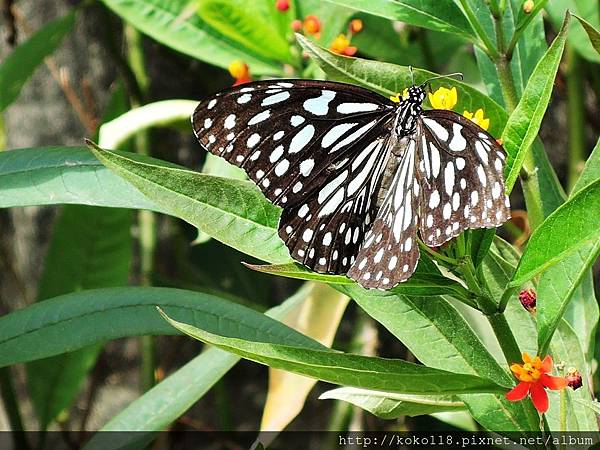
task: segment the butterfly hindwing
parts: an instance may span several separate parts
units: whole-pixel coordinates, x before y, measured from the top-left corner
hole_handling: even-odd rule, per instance
[[[358,149],[353,149],[354,158],[346,158],[335,166],[325,182],[309,196],[291,207],[284,208],[279,225],[279,234],[286,244],[292,257],[315,271],[325,273],[346,273],[355,260],[358,249],[374,217],[376,197],[380,181],[389,153],[388,143],[390,135],[389,131],[383,136],[376,136]]]
[[[246,84],[224,91],[201,103],[196,110],[192,119],[194,131],[201,144],[209,151],[244,169],[248,175],[260,188],[269,200],[280,206],[290,206],[298,203],[334,175],[326,172],[339,161],[343,161],[350,149],[357,148],[356,143],[362,142],[393,113],[393,107],[387,99],[363,88],[333,82],[306,80],[268,80]]]
[[[397,144],[405,148],[401,150],[402,156],[386,195],[371,228],[366,234],[355,263],[348,273],[349,277],[355,280],[364,287],[371,288],[388,289],[409,278],[415,270],[419,256],[417,240],[418,206],[417,197],[419,189],[415,178],[416,164],[416,147],[414,139],[409,139]]]
[[[434,247],[439,246],[468,229],[497,227],[510,218],[509,202],[504,189],[504,176],[505,155],[502,148],[489,133],[459,114],[444,110],[425,110],[419,120],[416,136],[418,151],[418,179],[421,190],[419,227],[422,240],[427,246]]]

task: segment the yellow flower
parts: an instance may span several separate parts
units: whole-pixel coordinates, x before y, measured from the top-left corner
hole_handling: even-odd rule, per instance
[[[444,87],[441,87],[433,93],[428,93],[429,100],[433,108],[436,109],[450,110],[456,105],[457,101],[457,91],[455,87],[448,89]]]
[[[405,88],[402,94],[402,96],[400,96],[400,93],[398,93],[394,95],[389,97],[392,101],[397,103],[401,101],[401,99],[405,99],[407,97],[408,93],[408,88]]]
[[[357,48],[353,46],[350,46],[350,41],[345,35],[341,34],[336,38],[335,38],[330,47],[331,51],[335,53],[347,56],[352,56],[357,52]]]
[[[485,130],[488,130],[490,121],[489,118],[484,118],[484,112],[480,107],[474,114],[466,110],[463,112],[463,116],[475,123]]]

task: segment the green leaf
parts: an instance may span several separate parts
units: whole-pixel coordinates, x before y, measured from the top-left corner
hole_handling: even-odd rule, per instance
[[[592,243],[583,246],[576,252],[543,273],[538,284],[537,322],[538,330],[538,343],[541,352],[545,352],[552,337],[554,330],[570,306],[573,311],[573,316],[569,320],[581,337],[581,344],[589,361],[593,358],[595,335],[598,314],[598,306],[594,293],[592,276],[590,268],[594,262],[599,251],[598,244]],[[571,194],[571,198],[587,185],[599,180],[600,162],[600,140],[589,158]]]
[[[573,15],[581,24],[588,35],[590,42],[595,50],[600,54],[600,32],[595,28],[588,22],[577,15],[573,14]]]
[[[461,284],[437,274],[416,272],[409,280],[398,285],[391,291],[397,294],[414,295],[426,297],[446,294],[456,296],[460,298],[470,298],[470,293]],[[281,276],[298,279],[319,281],[334,284],[341,284],[346,285],[357,284],[344,275],[338,275],[324,274],[313,272],[303,266],[296,263],[291,264],[273,265],[257,265],[245,264],[251,269],[261,272]]]
[[[554,212],[532,234],[519,265],[510,285],[516,287],[522,284],[588,243],[598,242],[600,237],[600,225],[596,219],[600,213],[600,179],[582,189]]]
[[[196,14],[197,3],[186,0],[103,0],[104,4],[127,22],[149,36],[161,43],[180,52],[214,65],[225,68],[234,60],[243,60],[249,67],[252,73],[256,75],[265,74],[276,74],[281,72],[281,65],[275,61],[266,59],[262,56],[242,47],[234,41],[215,31]]]
[[[36,205],[67,204],[78,204],[126,208],[147,209],[164,213],[164,210],[153,203],[131,185],[102,165],[87,148],[77,147],[43,147],[39,148],[22,149],[0,152],[0,208]]]
[[[26,41],[14,49],[4,60],[0,65],[0,113],[18,97],[22,88],[28,79],[47,56],[51,54],[58,47],[62,40],[71,30],[75,21],[75,13],[70,13],[47,24]]]
[[[280,209],[267,201],[255,184],[247,181],[234,180],[202,174],[173,166],[152,158],[142,158],[135,154],[123,152],[113,152],[94,147],[92,151],[108,167],[116,172],[136,187],[150,199],[170,214],[187,221],[212,237],[247,254],[268,262],[279,264],[291,262],[287,248],[277,234],[277,226],[280,213]]]
[[[446,394],[496,392],[502,390],[500,386],[488,380],[472,375],[448,372],[399,360],[348,354],[330,350],[326,347],[318,348],[316,340],[311,347],[293,346],[291,342],[284,340],[285,344],[277,343],[266,339],[258,333],[253,340],[233,336],[229,334],[215,334],[185,323],[174,320],[163,312],[163,317],[177,329],[193,338],[239,355],[247,359],[276,368],[338,384],[363,388],[408,393]]]
[[[266,58],[278,60],[291,63],[290,45],[286,41],[268,21],[259,14],[249,13],[247,3],[241,0],[204,0],[199,3],[198,10],[201,19],[223,35],[237,42],[251,52]]]
[[[564,374],[571,368],[576,368],[582,374],[583,387],[574,391],[568,388],[563,392],[567,397],[567,430],[572,431],[599,432],[598,423],[593,411],[580,407],[580,402],[589,402],[593,400],[590,389],[592,372],[586,361],[577,335],[567,322],[562,319],[552,340],[551,349],[555,364],[564,364]],[[550,404],[557,406],[550,409],[547,415],[548,421],[551,429],[560,429],[559,392],[550,392]]]
[[[133,288],[112,288],[88,290],[56,297],[10,313],[0,318],[0,367],[34,360],[76,350],[85,346],[118,338],[145,335],[168,335],[177,334],[175,329],[165,322],[156,311],[157,305],[173,317],[190,322],[197,326],[215,333],[227,332],[236,333],[236,337],[251,339],[258,334],[264,339],[276,342],[286,341],[293,345],[306,346],[315,346],[314,341],[274,321],[269,322],[269,327],[264,328],[263,314],[222,299],[212,294],[167,288]]]
[[[345,401],[371,413],[372,414],[383,419],[396,419],[402,416],[416,416],[440,412],[466,410],[465,404],[456,397],[452,396],[441,396],[413,395],[369,390],[347,387],[343,387],[324,392],[319,398],[321,400],[329,399]]]
[[[327,1],[359,10],[364,12],[413,25],[443,32],[456,34],[474,40],[475,35],[469,23],[459,7],[450,0],[382,0],[378,1],[366,0],[327,0]]]
[[[565,45],[567,26],[569,22],[569,15],[567,14],[560,32],[537,65],[532,74],[517,106],[510,116],[502,135],[503,144],[508,156],[506,174],[506,192],[511,191],[517,179],[526,156],[538,133],[541,122],[549,102],[553,87],[554,81]]]
[[[95,434],[85,446],[84,450],[102,450],[106,448],[145,448],[147,443],[157,437],[154,432],[164,430],[202,397],[239,361],[240,357],[216,348],[209,348],[187,363],[134,401],[102,427],[101,432]],[[310,290],[304,287],[280,305],[268,310],[265,315],[279,320],[303,303]],[[103,433],[106,431],[128,431],[136,433]]]
[[[387,329],[403,343],[419,361],[428,366],[455,372],[475,374],[493,380],[509,389],[513,384],[513,379],[498,363],[488,351],[458,311],[447,301],[440,297],[419,298],[365,290],[356,286],[339,288],[356,301],[360,307]],[[526,431],[535,429],[537,418],[531,420],[525,405],[521,403],[509,403],[503,396],[485,395],[466,395],[461,397],[477,421],[486,428],[496,430]]]
[[[587,22],[597,29],[600,28],[600,12],[596,2],[584,0],[553,0],[547,2],[546,9],[550,21],[556,28],[560,27],[561,22],[567,10],[574,15],[585,18]],[[570,45],[577,50],[578,53],[586,59],[595,63],[600,62],[600,56],[591,44],[584,28],[574,22],[570,24],[568,32],[568,40]]]
[[[322,48],[301,35],[296,35],[298,41],[311,58],[317,63],[330,79],[360,85],[386,96],[394,95],[412,84],[412,76],[408,67],[375,61],[340,56]],[[454,110],[459,111],[467,110],[472,112],[480,108],[484,109],[486,117],[490,118],[490,132],[494,135],[499,135],[507,118],[507,114],[502,107],[485,95],[464,83],[451,78],[447,78],[441,81],[437,81],[445,86],[456,87],[459,92],[458,102]],[[437,74],[419,69],[413,69],[415,83],[421,83]]]
[[[42,300],[71,292],[95,288],[125,285],[128,280],[132,243],[130,231],[132,223],[132,214],[131,210],[115,209],[108,210],[88,206],[66,205],[54,226],[53,234],[45,261],[45,267],[39,287],[39,299]],[[72,402],[78,392],[82,381],[95,362],[100,346],[93,346],[71,353],[29,363],[27,369],[28,388],[40,422],[40,427],[45,430],[58,414]]]

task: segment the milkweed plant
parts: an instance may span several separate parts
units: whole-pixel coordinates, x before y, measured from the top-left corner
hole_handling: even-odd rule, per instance
[[[600,249],[600,141],[591,149],[587,110],[599,113],[600,9],[561,0],[398,0],[258,0],[144,1],[100,0],[95,7],[108,9],[126,31],[120,46],[126,70],[116,73],[115,89],[105,115],[89,127],[82,145],[17,149],[0,152],[0,200],[2,208],[64,204],[52,230],[36,302],[0,316],[0,355],[4,404],[12,430],[69,428],[70,414],[106,342],[136,336],[140,345],[140,396],[103,424],[100,430],[157,431],[167,429],[221,382],[241,358],[269,367],[270,384],[258,430],[284,430],[297,415],[301,421],[303,404],[319,379],[320,402],[349,412],[364,409],[378,429],[397,430],[400,418],[421,416],[429,426],[441,420],[458,429],[504,433],[598,431],[596,328],[599,315],[592,270]],[[401,103],[411,86],[450,72],[462,72],[465,78],[441,77],[431,82],[423,108],[454,111],[488,132],[505,151],[505,193],[510,196],[512,218],[500,227],[467,230],[438,248],[419,243],[421,255],[414,275],[390,290],[366,289],[342,274],[317,273],[294,261],[277,232],[281,209],[269,201],[243,172],[195,144],[189,118],[202,98],[154,100],[147,96],[148,74],[142,40],[172,49],[212,70],[202,89],[206,99],[220,89],[262,80],[295,79],[331,80],[357,85]],[[15,46],[0,65],[0,108],[8,109],[35,70],[73,29],[90,2],[84,2],[67,15],[44,25]],[[205,344],[202,351],[164,377],[157,335],[184,334]],[[178,148],[156,148],[151,132],[164,127],[174,128],[203,163],[186,167],[153,156],[177,161]],[[539,134],[554,94],[567,104],[562,129]],[[164,233],[178,233],[184,261],[163,262]],[[566,135],[567,145],[560,149],[569,167],[551,165],[547,151],[556,135]],[[185,252],[213,248],[207,260],[186,259]],[[152,437],[133,434],[122,437],[137,449]],[[30,398],[36,421],[23,419],[25,398]],[[172,265],[171,278],[157,276],[159,265]],[[17,389],[17,373],[26,373],[25,389]],[[157,227],[167,217],[179,227]],[[365,327],[379,332],[362,341]],[[18,127],[4,128],[2,134],[19,134]],[[96,448],[98,436],[93,436],[85,448]],[[176,231],[195,227],[194,233]]]

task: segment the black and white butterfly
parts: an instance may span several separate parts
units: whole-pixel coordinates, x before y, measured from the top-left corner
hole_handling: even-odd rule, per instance
[[[426,246],[438,247],[467,229],[498,226],[510,218],[509,203],[504,191],[505,152],[493,137],[473,122],[450,110],[422,110],[426,85],[411,86],[399,104],[364,88],[336,82],[305,80],[269,80],[249,83],[220,92],[199,104],[192,117],[193,129],[200,143],[209,151],[244,169],[271,202],[283,208],[278,231],[294,259],[317,272],[345,274],[367,288],[389,289],[410,277],[416,268],[419,256],[417,230]]]

